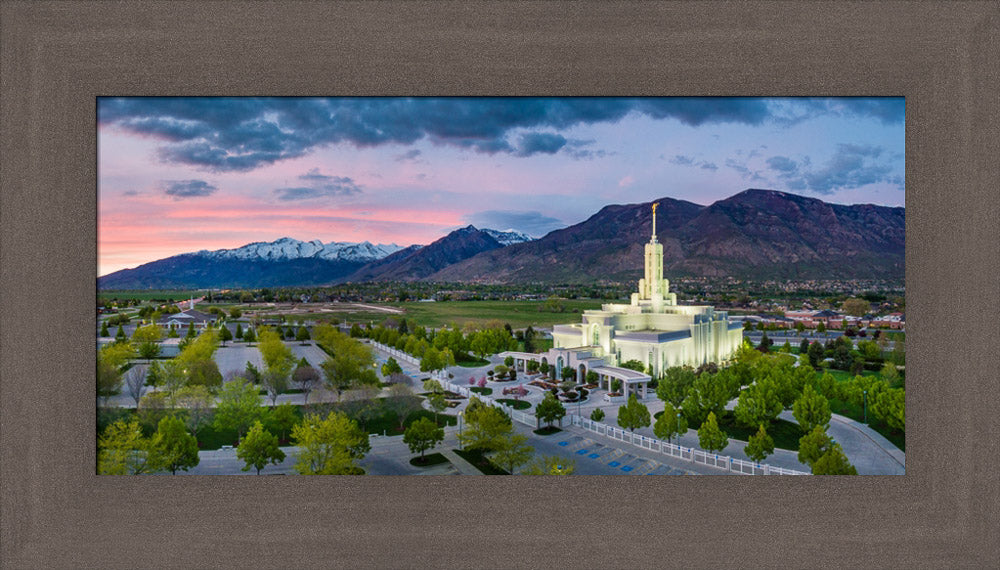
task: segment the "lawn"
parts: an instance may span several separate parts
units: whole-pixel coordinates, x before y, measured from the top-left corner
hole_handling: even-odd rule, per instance
[[[580,312],[589,309],[599,309],[606,300],[567,300],[563,301],[565,312],[548,312],[541,309],[546,301],[447,301],[428,303],[414,302],[394,303],[390,306],[404,309],[406,321],[427,327],[441,327],[457,322],[460,326],[470,322],[482,324],[492,320],[508,323],[515,328],[536,327],[550,327],[555,324],[580,322]],[[386,317],[383,313],[380,321]]]
[[[848,371],[833,369],[827,369],[821,368],[816,372],[817,378],[828,372],[838,382],[846,382],[855,376]],[[864,376],[881,377],[881,373],[877,371],[864,370],[861,375]]]
[[[418,456],[411,459],[409,463],[414,466],[419,467],[427,467],[445,463],[449,463],[449,461],[445,456],[440,453],[433,453],[422,457]]]
[[[493,389],[486,387],[479,387],[478,386],[470,388],[471,391],[484,396],[488,396],[493,393]]]
[[[484,454],[481,450],[473,449],[468,450],[458,449],[453,449],[455,453],[467,461],[475,467],[482,473],[486,475],[510,475],[507,471],[500,468],[493,464]]]
[[[799,439],[805,434],[796,423],[777,418],[766,427],[767,431],[774,441],[776,448],[797,451],[799,447]],[[718,420],[719,427],[725,432],[730,439],[735,439],[746,442],[753,435],[757,433],[758,427],[746,428],[736,425],[734,414],[731,410],[726,410]],[[659,418],[663,412],[654,413],[654,419]],[[696,431],[700,425],[692,425],[688,427]]]
[[[868,426],[880,434],[901,450],[905,452],[905,432],[900,432],[890,428],[879,420],[873,417],[869,409],[868,418],[869,421]],[[830,399],[829,401],[831,412],[837,414],[850,418],[858,422],[864,423],[864,411],[863,406],[859,406],[849,402],[845,402],[835,399]]]
[[[105,301],[135,299],[143,301],[164,300],[176,302],[185,301],[191,298],[198,298],[205,295],[205,290],[128,290],[120,291],[105,290],[98,293],[98,300]]]
[[[554,434],[563,431],[559,427],[553,426],[548,426],[537,429],[532,431],[537,435],[546,436]]]
[[[530,403],[526,401],[507,398],[503,398],[501,399],[497,399],[496,401],[507,405],[512,407],[516,410],[520,410],[527,409],[531,407]]]

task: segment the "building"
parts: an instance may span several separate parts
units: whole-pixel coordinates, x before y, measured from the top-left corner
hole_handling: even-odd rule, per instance
[[[558,370],[568,366],[577,371],[577,382],[583,381],[587,371],[593,370],[599,374],[601,387],[610,386],[611,380],[621,380],[627,394],[631,392],[644,395],[651,375],[660,376],[666,368],[685,365],[695,367],[708,363],[723,364],[733,356],[743,341],[742,323],[730,321],[726,312],[716,311],[710,306],[677,305],[675,293],[669,293],[669,281],[663,278],[663,246],[656,239],[654,203],[653,208],[653,231],[650,241],[645,246],[645,274],[638,284],[638,291],[632,294],[630,304],[604,304],[600,310],[586,310],[580,323],[554,326],[553,331],[554,348],[543,354],[509,353],[518,361],[529,360],[544,361]],[[636,359],[646,367],[647,374],[619,367],[623,363]]]
[[[210,323],[214,324],[216,320],[216,316],[198,311],[194,309],[195,301],[190,300],[188,309],[180,312],[163,316],[156,323],[165,328],[187,329],[192,322],[195,329],[203,329]]]

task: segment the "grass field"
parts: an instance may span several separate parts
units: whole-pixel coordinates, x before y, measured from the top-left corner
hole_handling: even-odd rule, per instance
[[[819,377],[828,372],[837,382],[847,382],[856,375],[851,375],[848,371],[833,369],[821,369],[816,372],[818,378]],[[861,376],[872,377],[881,377],[881,373],[877,371],[869,371],[867,370],[862,372]]]
[[[536,327],[550,327],[555,324],[575,323],[580,321],[580,312],[589,309],[598,309],[607,301],[597,300],[564,300],[565,312],[553,312],[539,311],[544,306],[544,301],[451,301],[427,303],[414,302],[398,303],[390,305],[404,310],[406,319],[426,327],[440,327],[455,323],[462,325],[469,322],[482,324],[492,320],[508,323],[515,328]],[[379,317],[379,322],[387,316],[383,313]]]
[[[137,299],[146,301],[156,299],[172,299],[176,302],[187,300],[191,298],[198,298],[205,295],[205,290],[141,290],[137,291],[110,291],[98,292],[98,299],[104,301],[119,299]]]

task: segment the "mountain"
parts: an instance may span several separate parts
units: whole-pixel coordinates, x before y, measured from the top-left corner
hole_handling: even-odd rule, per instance
[[[729,276],[766,279],[802,278],[900,278],[904,277],[905,209],[864,204],[845,206],[772,190],[750,189],[705,207],[669,198],[658,199],[657,235],[664,248],[664,276]],[[643,247],[651,231],[650,203],[607,206],[586,221],[551,233],[537,240],[483,253],[433,273],[426,280],[481,282],[584,282],[596,280],[630,281],[642,277]]]
[[[493,230],[480,230],[470,225],[456,230],[426,246],[415,249],[406,254],[404,250],[380,260],[370,263],[342,280],[353,282],[376,281],[410,281],[424,279],[451,265],[481,253],[506,247],[494,235],[498,235],[507,241],[527,236],[510,232],[497,232]]]
[[[352,273],[367,263],[407,250],[395,244],[383,244],[336,242],[324,244],[318,240],[305,242],[285,237],[273,242],[255,242],[238,248],[186,253],[141,265],[133,269],[121,270],[98,278],[98,289],[135,289],[249,287],[271,287],[287,285],[322,285],[330,283]]]
[[[483,228],[481,231],[489,235],[498,241],[501,245],[505,246],[531,241],[535,238],[521,232],[511,229],[501,231]]]

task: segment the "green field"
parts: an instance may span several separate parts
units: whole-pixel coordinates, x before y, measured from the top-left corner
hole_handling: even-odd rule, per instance
[[[580,313],[588,309],[600,309],[601,305],[608,301],[596,300],[564,300],[563,304],[565,308],[565,312],[547,312],[543,310],[544,301],[469,301],[417,302],[395,303],[390,306],[403,309],[407,320],[426,327],[440,327],[455,323],[462,325],[471,322],[482,324],[492,320],[508,323],[515,328],[536,327],[550,327],[555,324],[577,323],[581,321]],[[382,320],[388,315],[380,314],[378,320]],[[345,317],[354,320],[358,318]]]
[[[156,299],[172,299],[176,302],[201,297],[205,294],[205,290],[140,290],[138,291],[108,291],[98,292],[98,299],[102,301],[109,301],[119,299],[137,299],[145,301]]]

